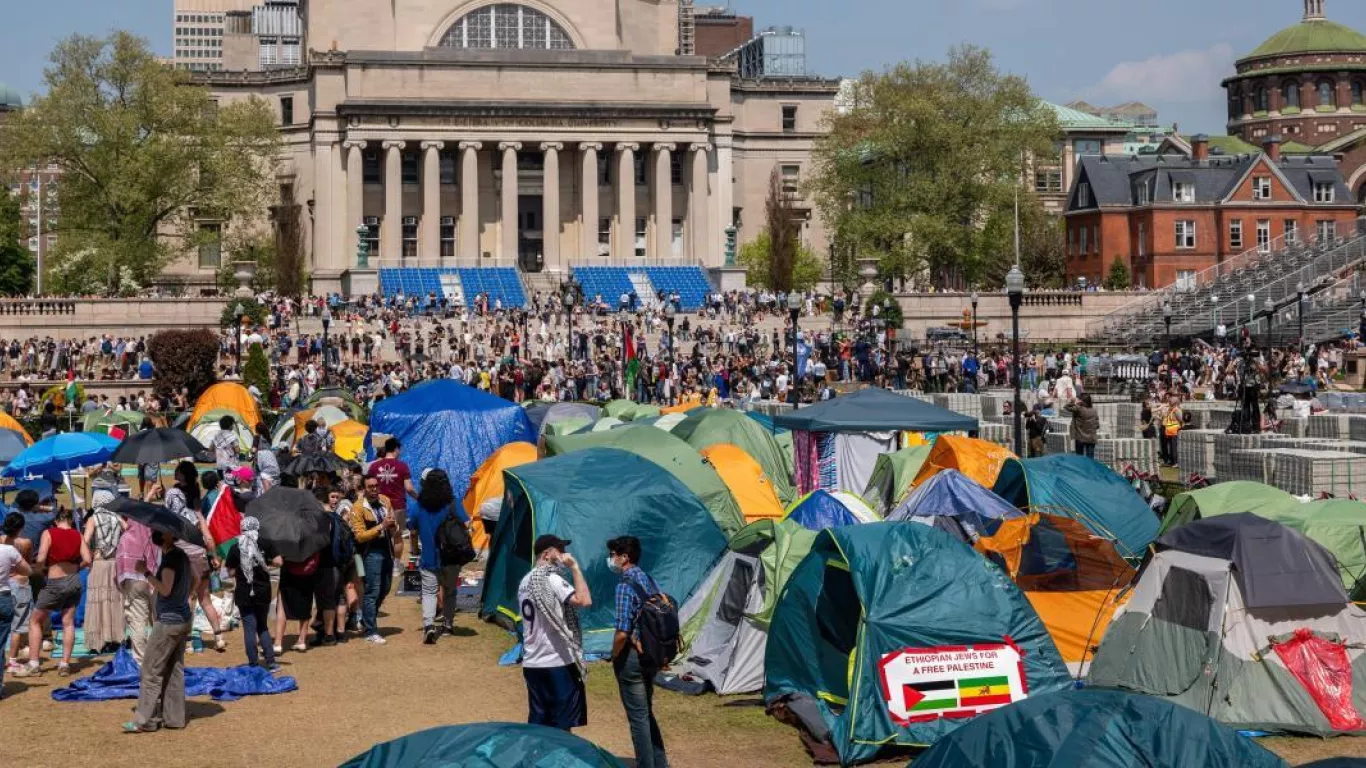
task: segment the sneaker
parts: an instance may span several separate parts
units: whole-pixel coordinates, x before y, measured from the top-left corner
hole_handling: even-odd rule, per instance
[[[341,634],[336,635],[333,639],[336,644],[345,644],[349,642],[348,634],[344,633],[339,633]]]
[[[431,645],[435,644],[437,640],[437,630],[433,627],[426,627],[424,634],[424,644]]]
[[[71,673],[71,669],[69,664],[63,663],[59,664],[57,672],[58,672],[59,677],[68,677]]]
[[[328,635],[321,638],[321,642],[317,644],[323,646],[335,646],[338,642],[338,637],[335,635]]]
[[[265,666],[266,670],[272,673],[278,672],[282,669],[281,665],[277,662],[272,662]]]
[[[54,646],[53,647],[52,641],[48,639],[43,639],[41,646],[41,650],[46,653],[52,651]]]
[[[373,634],[366,637],[366,642],[367,642],[373,645],[385,645],[386,641],[383,637],[377,634]]]
[[[277,656],[283,654],[284,649],[282,645],[277,644],[273,646],[273,651]]]
[[[13,672],[13,676],[17,678],[36,677],[41,676],[42,672],[41,667],[36,664],[29,664],[27,665],[22,665],[21,668]]]
[[[453,622],[446,622],[441,625],[441,631],[448,635],[453,635],[455,634]]]

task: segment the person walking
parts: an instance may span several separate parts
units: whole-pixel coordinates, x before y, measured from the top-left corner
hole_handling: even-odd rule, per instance
[[[1065,410],[1072,416],[1069,428],[1069,437],[1074,443],[1075,454],[1094,458],[1100,426],[1099,416],[1092,403],[1090,394],[1084,393],[1065,405]]]
[[[147,571],[147,564],[140,562],[137,567],[147,580],[156,596],[155,621],[141,668],[139,694],[133,720],[122,724],[124,733],[153,732],[161,728],[180,729],[186,727],[184,665],[185,650],[192,626],[190,599],[194,579],[189,555],[178,546],[174,536],[155,531],[151,535],[153,543],[160,548],[161,557],[154,573]]]
[[[268,564],[259,544],[260,520],[250,516],[242,518],[240,534],[226,556],[226,565],[234,574],[233,598],[242,622],[242,633],[248,665],[258,665],[258,642],[264,654],[266,668],[273,672],[278,669],[268,619],[271,596],[271,587]]]
[[[669,768],[662,735],[653,711],[653,681],[658,670],[640,655],[638,643],[639,637],[638,619],[646,598],[662,593],[657,584],[638,564],[642,553],[639,540],[632,536],[622,536],[607,541],[609,568],[621,578],[615,590],[615,631],[611,654],[614,673],[629,725],[637,768]]]
[[[364,587],[362,603],[362,629],[369,643],[382,646],[386,642],[378,631],[377,622],[378,612],[392,584],[394,563],[392,536],[397,529],[397,523],[388,499],[380,493],[380,480],[374,476],[364,478],[363,496],[353,507],[351,515],[352,528],[358,551],[362,554]]]
[[[456,501],[447,474],[441,469],[428,469],[423,472],[416,506],[409,514],[407,524],[419,541],[419,561],[424,644],[432,645],[436,642],[440,630],[452,634],[460,570],[464,564],[454,552],[450,553],[452,560],[448,563],[441,542],[443,526],[454,515],[461,527],[468,527],[468,519]],[[442,622],[439,629],[435,622],[438,604],[442,605]],[[464,538],[468,543],[468,532]],[[472,546],[468,554],[473,555]]]
[[[34,553],[33,542],[22,535],[25,524],[25,517],[19,512],[12,512],[4,517],[0,542],[15,548],[24,560],[26,568],[13,568],[6,583],[0,583],[0,588],[9,587],[13,604],[11,619],[9,623],[0,623],[0,632],[5,633],[5,638],[0,640],[0,651],[8,642],[9,646],[7,653],[0,653],[6,664],[12,673],[20,671],[23,667],[19,660],[20,643],[26,639],[32,610],[33,594],[31,582],[32,568],[30,564]]]
[[[155,572],[160,559],[160,548],[152,542],[151,529],[135,521],[127,521],[127,526],[119,541],[115,557],[117,583],[123,600],[123,612],[129,647],[134,658],[140,665],[143,661],[154,609],[152,589],[145,575],[149,571]]]
[[[523,654],[523,672],[528,694],[528,723],[566,730],[587,725],[587,706],[585,688],[587,669],[583,652],[583,641],[577,611],[592,607],[591,593],[578,563],[567,551],[571,542],[552,535],[541,535],[533,544],[534,568],[519,582],[518,601],[522,618]],[[568,582],[561,574],[564,568],[569,569],[573,583]]]
[[[22,516],[12,512],[4,521],[4,540],[0,544],[0,659],[3,659],[10,634],[10,627],[16,615],[16,603],[14,594],[19,585],[15,579],[24,579],[22,586],[24,590],[28,589],[27,577],[31,569],[24,554],[12,542],[22,527]],[[3,697],[3,679],[4,665],[0,663],[0,697]]]
[[[59,676],[68,676],[75,643],[75,616],[83,590],[79,571],[91,563],[91,553],[80,533],[73,527],[72,511],[62,508],[56,514],[55,525],[41,534],[36,563],[40,570],[45,570],[45,581],[35,600],[29,627],[29,661],[26,669],[14,672],[15,678],[41,675],[39,652],[41,647],[43,626],[53,611],[60,615],[63,629],[62,646],[62,659],[58,667]]]
[[[94,557],[87,577],[84,631],[86,647],[97,653],[124,642],[126,628],[123,613],[123,597],[118,588],[116,556],[119,542],[126,528],[127,523],[107,507],[118,498],[114,492],[100,488],[92,493],[93,513],[87,518],[84,529],[84,541]]]

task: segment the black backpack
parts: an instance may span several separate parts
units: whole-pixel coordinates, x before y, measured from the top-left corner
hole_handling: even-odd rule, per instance
[[[636,617],[635,626],[639,636],[639,654],[642,664],[661,669],[670,664],[680,651],[680,623],[676,600],[656,589],[653,594],[648,594],[636,582],[631,583],[641,601],[641,606]]]
[[[441,523],[436,533],[436,541],[443,566],[462,566],[476,559],[476,553],[466,527],[452,509],[447,517]]]

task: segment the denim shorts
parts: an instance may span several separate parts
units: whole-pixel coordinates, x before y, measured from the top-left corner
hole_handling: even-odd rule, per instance
[[[14,634],[23,634],[27,633],[33,606],[31,586],[27,584],[20,585],[11,583],[11,591],[14,603],[14,612],[9,631]]]

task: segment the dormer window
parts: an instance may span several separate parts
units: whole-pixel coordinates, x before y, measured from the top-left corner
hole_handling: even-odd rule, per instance
[[[1335,200],[1335,184],[1328,182],[1314,182],[1314,203],[1333,203]]]
[[[1082,182],[1077,185],[1077,196],[1076,203],[1079,208],[1091,207],[1091,197],[1089,183]]]
[[[1191,203],[1195,201],[1195,193],[1194,184],[1190,182],[1174,182],[1172,186],[1173,192],[1173,200],[1176,202],[1187,203]]]

